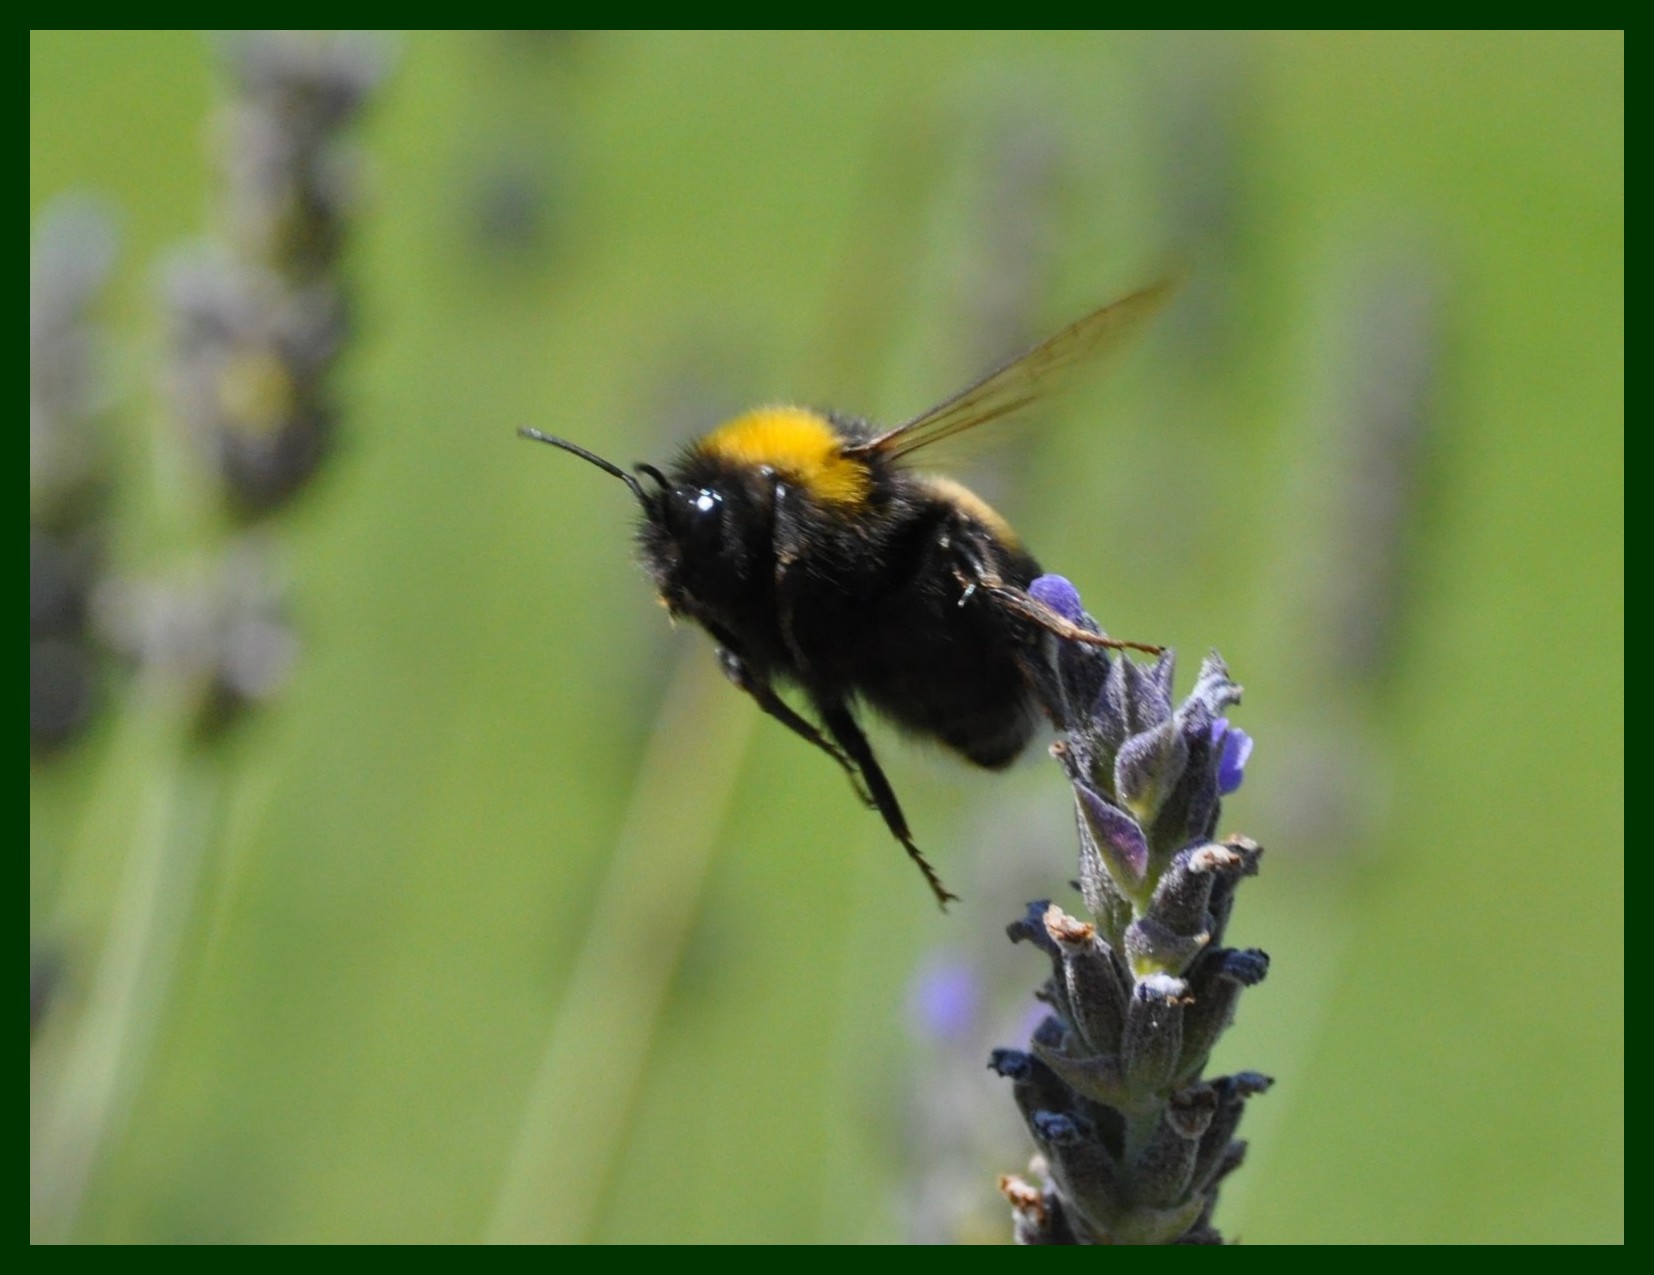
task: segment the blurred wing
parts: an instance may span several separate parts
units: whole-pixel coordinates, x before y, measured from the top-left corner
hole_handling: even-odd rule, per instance
[[[1163,281],[1114,302],[1086,316],[923,414],[860,445],[851,451],[879,452],[894,460],[919,449],[987,423],[1008,417],[1051,392],[1072,370],[1115,348],[1158,308],[1173,289],[1174,281]]]

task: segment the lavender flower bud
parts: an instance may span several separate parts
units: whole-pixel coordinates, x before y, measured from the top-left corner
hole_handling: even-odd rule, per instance
[[[1189,1002],[1188,986],[1183,980],[1164,974],[1151,974],[1139,980],[1133,989],[1122,1042],[1122,1062],[1128,1084],[1137,1092],[1152,1091],[1169,1081],[1181,1055],[1183,1007]]]
[[[1127,987],[1112,951],[1097,939],[1094,927],[1069,916],[1053,904],[1046,913],[1045,926],[1060,950],[1070,1019],[1090,1054],[1118,1053],[1125,1017]]]
[[[1257,874],[1263,849],[1250,838],[1237,835],[1225,838],[1221,844],[1227,849],[1239,855],[1242,862],[1238,871],[1224,871],[1214,882],[1208,905],[1211,922],[1210,926],[1214,943],[1222,941],[1232,909],[1236,888],[1241,878]]]
[[[1243,1162],[1246,1143],[1232,1140],[1246,1101],[1251,1096],[1265,1092],[1274,1083],[1270,1078],[1251,1072],[1242,1072],[1210,1082],[1218,1095],[1218,1108],[1201,1142],[1193,1177],[1193,1189],[1203,1191],[1216,1185]]]
[[[1196,1085],[1172,1094],[1150,1139],[1132,1165],[1133,1195],[1137,1202],[1158,1207],[1168,1207],[1184,1197],[1192,1179],[1200,1143],[1218,1108],[1218,1094],[1208,1085]]]
[[[1212,949],[1190,970],[1191,1002],[1185,1009],[1183,1020],[1183,1062],[1179,1069],[1180,1076],[1193,1076],[1199,1073],[1217,1040],[1233,1020],[1241,991],[1262,981],[1268,970],[1269,961],[1266,954],[1257,950]]]

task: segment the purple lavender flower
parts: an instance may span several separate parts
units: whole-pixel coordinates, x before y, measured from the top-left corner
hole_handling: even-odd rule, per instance
[[[1221,1243],[1211,1219],[1220,1183],[1242,1160],[1245,1144],[1232,1139],[1245,1101],[1272,1082],[1252,1072],[1206,1081],[1200,1075],[1219,1035],[1233,1018],[1240,991],[1261,981],[1269,965],[1264,952],[1222,947],[1237,883],[1257,871],[1261,849],[1244,836],[1214,840],[1222,798],[1238,789],[1253,741],[1223,714],[1242,694],[1215,652],[1204,659],[1189,697],[1173,704],[1174,656],[1168,651],[1146,666],[1081,643],[1062,642],[1049,667],[1030,670],[1062,735],[1053,750],[1073,785],[1080,842],[1079,886],[1093,921],[1076,919],[1054,904],[1035,905],[1008,930],[1013,941],[1030,941],[1050,959],[1051,975],[1038,996],[1051,1009],[1025,1050],[996,1050],[990,1066],[1011,1081],[1016,1100],[1041,1154],[1043,1185],[1006,1177],[1000,1185],[1014,1209],[1016,1239],[1028,1243]],[[1045,575],[1028,587],[1031,596],[1078,625],[1100,633],[1067,579]]]

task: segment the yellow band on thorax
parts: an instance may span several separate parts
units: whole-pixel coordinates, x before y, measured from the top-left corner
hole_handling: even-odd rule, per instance
[[[868,497],[871,479],[866,465],[843,454],[844,439],[826,418],[808,409],[793,407],[759,408],[730,420],[705,437],[697,446],[706,454],[739,464],[766,465],[819,501],[841,505],[861,505]]]

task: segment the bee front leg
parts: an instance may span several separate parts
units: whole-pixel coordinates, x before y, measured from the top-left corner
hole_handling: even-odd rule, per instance
[[[768,680],[755,673],[738,654],[720,646],[717,656],[720,668],[732,683],[750,696],[765,713],[785,725],[796,734],[828,754],[847,774],[859,799],[870,808],[876,807],[875,799],[869,793],[855,764],[835,744],[820,733],[815,726],[790,707],[774,690]]]
[[[850,711],[842,701],[831,703],[817,703],[824,725],[858,767],[873,797],[873,803],[881,814],[890,830],[922,873],[941,907],[945,910],[949,901],[958,901],[958,896],[947,890],[937,873],[914,842],[894,792],[876,760],[869,744]]]

